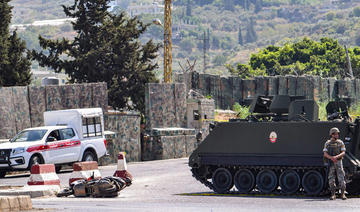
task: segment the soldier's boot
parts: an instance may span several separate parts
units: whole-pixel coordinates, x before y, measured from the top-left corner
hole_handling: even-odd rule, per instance
[[[335,200],[336,199],[335,190],[331,190],[331,193],[330,200]]]
[[[345,189],[341,189],[341,196],[342,200],[346,200],[347,198],[345,194]]]

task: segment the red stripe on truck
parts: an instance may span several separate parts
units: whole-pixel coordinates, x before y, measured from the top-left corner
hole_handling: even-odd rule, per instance
[[[44,145],[40,145],[32,146],[28,147],[26,151],[28,152],[41,151],[45,151],[57,149],[67,148],[76,146],[81,145],[81,142],[79,141],[62,141],[64,142],[49,143],[51,144]]]

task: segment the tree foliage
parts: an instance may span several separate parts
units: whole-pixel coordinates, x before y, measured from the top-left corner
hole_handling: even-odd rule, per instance
[[[307,74],[312,75],[316,75],[324,77],[336,77],[341,78],[349,76],[348,71],[345,49],[340,45],[338,41],[333,39],[324,37],[319,42],[305,38],[298,42],[294,43],[288,43],[281,47],[271,45],[261,50],[256,54],[252,54],[248,65],[238,64],[236,68],[228,67],[229,70],[234,74],[245,78],[253,76],[258,74],[258,71],[263,71],[265,75],[284,75],[288,74],[301,75]],[[349,50],[353,71],[355,77],[360,77],[360,47],[356,47]]]
[[[243,40],[241,28],[239,25],[238,34],[238,44],[242,46],[243,44]]]
[[[9,4],[10,0],[5,0],[0,2],[0,86],[5,86],[26,85],[30,84],[31,80],[31,56],[27,52],[24,41],[20,40],[15,30],[11,35],[9,32],[9,27],[11,20],[11,10],[12,8]]]
[[[245,39],[246,43],[250,43],[258,41],[257,40],[257,34],[255,30],[256,21],[252,18],[251,18],[249,22],[247,24],[246,31],[247,29]]]
[[[140,35],[144,33],[148,25],[143,24],[137,17],[132,18],[128,18],[124,12],[116,15],[108,13],[108,6],[109,0],[75,0],[74,4],[68,7],[63,6],[66,16],[77,19],[72,24],[77,34],[73,40],[69,40],[64,38],[60,40],[52,40],[39,37],[41,47],[46,51],[37,52],[33,50],[33,55],[41,66],[47,66],[52,68],[57,72],[64,70],[66,74],[70,77],[70,82],[74,83],[95,82],[107,82],[109,93],[109,104],[116,108],[124,108],[137,109],[144,112],[144,103],[145,83],[156,81],[153,70],[159,66],[152,61],[157,57],[157,52],[160,46],[159,44],[154,44],[151,39],[143,45],[139,40]]]

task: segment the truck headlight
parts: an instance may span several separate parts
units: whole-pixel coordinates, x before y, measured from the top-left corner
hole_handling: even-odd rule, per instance
[[[13,155],[19,154],[24,152],[25,150],[25,148],[23,147],[19,147],[12,150]]]

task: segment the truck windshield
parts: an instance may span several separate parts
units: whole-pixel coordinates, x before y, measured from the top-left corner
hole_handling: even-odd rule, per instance
[[[41,140],[44,136],[46,134],[47,130],[25,130],[27,131],[23,131],[18,134],[13,138],[9,141],[14,142],[29,142]]]

